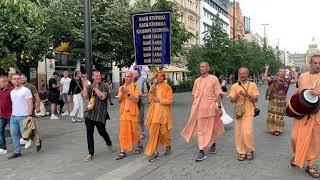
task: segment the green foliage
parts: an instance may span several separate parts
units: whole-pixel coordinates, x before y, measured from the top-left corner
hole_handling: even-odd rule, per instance
[[[274,51],[271,47],[261,47],[253,42],[249,42],[242,40],[232,42],[229,38],[227,34],[223,29],[222,22],[218,16],[214,16],[212,25],[206,33],[204,40],[205,42],[203,46],[194,46],[189,52],[187,56],[188,64],[188,68],[190,71],[190,75],[194,78],[199,76],[199,63],[202,61],[206,61],[210,64],[211,68],[211,73],[218,75],[224,75],[228,73],[237,74],[237,70],[242,66],[245,66],[249,68],[250,72],[258,75],[262,73],[264,69],[266,63],[270,64],[270,72],[274,72],[281,66],[280,62],[276,60],[276,57]]]
[[[193,81],[191,80],[181,80],[183,81],[179,81],[177,87],[183,89],[191,89],[193,86]]]
[[[13,67],[17,64],[35,64],[41,59],[48,47],[47,38],[44,34],[44,25],[45,21],[43,12],[37,5],[28,0],[0,0],[0,25],[0,53],[1,67],[2,71],[8,71],[9,67]]]
[[[172,12],[171,21],[171,40],[172,48],[171,46],[172,55],[175,56],[181,54],[179,53],[184,53],[183,50],[183,44],[185,43],[193,36],[192,33],[188,32],[181,22],[180,23],[179,18],[182,16],[179,12],[177,4],[175,2],[164,0],[158,0],[152,7],[152,11],[170,11]]]

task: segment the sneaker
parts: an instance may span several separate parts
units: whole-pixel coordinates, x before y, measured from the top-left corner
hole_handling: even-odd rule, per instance
[[[13,153],[12,155],[8,157],[8,160],[14,159],[20,157],[21,155],[21,153]]]
[[[78,122],[82,122],[82,119],[80,119],[76,118],[77,123]]]
[[[49,119],[54,120],[58,120],[60,118],[58,117],[54,114],[51,114],[51,118]]]
[[[36,149],[38,153],[42,148],[42,140],[40,138],[40,145],[36,146]]]
[[[112,145],[108,146],[107,145],[107,150],[112,153],[114,152],[113,147]]]
[[[26,141],[25,145],[25,149],[26,149],[30,148],[32,144],[32,140],[27,140],[29,141]]]
[[[166,147],[166,149],[164,155],[168,155],[171,154],[172,151],[171,146],[170,146]]]
[[[64,116],[69,116],[69,113],[70,112],[66,111],[61,115]]]
[[[153,155],[149,157],[148,161],[151,162],[153,162],[159,158],[159,157],[158,153],[154,153]]]
[[[205,160],[207,157],[204,152],[203,150],[200,150],[195,160],[195,161],[199,162]]]
[[[72,122],[74,123],[78,122],[77,121],[75,117],[72,117]]]
[[[211,147],[209,151],[209,154],[216,154],[216,144],[214,143]]]
[[[26,141],[22,138],[20,138],[20,145],[25,145],[26,143]]]
[[[94,156],[89,154],[82,160],[87,161],[89,161],[93,160]]]
[[[7,153],[7,150],[5,149],[1,149],[0,147],[0,154],[3,155]]]

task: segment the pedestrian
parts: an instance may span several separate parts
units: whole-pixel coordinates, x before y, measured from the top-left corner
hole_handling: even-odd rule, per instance
[[[69,78],[69,74],[68,71],[64,71],[63,73],[63,77],[61,78],[60,83],[63,86],[61,88],[63,103],[64,101],[65,111],[62,115],[63,116],[68,116],[71,111],[72,106],[71,102],[71,98],[68,98],[69,94],[68,96],[71,80],[71,78]]]
[[[32,84],[27,81],[28,80],[26,75],[25,74],[21,74],[20,77],[20,82],[22,86],[26,87],[31,91],[33,98],[33,105],[34,103],[35,110],[33,110],[34,114],[40,113],[41,109],[41,102],[40,97],[38,93],[37,88]],[[20,144],[24,144],[26,149],[32,146],[32,140],[24,139],[23,138],[20,140]],[[37,144],[38,146],[41,144]]]
[[[10,120],[10,129],[12,141],[14,148],[14,152],[10,157],[9,155],[8,159],[13,159],[21,156],[21,150],[20,139],[22,138],[22,134],[24,130],[23,123],[24,120],[32,119],[33,108],[32,95],[31,91],[27,88],[21,85],[20,80],[21,79],[20,74],[13,74],[11,78],[12,84],[14,85],[14,89],[10,92],[10,95],[12,103],[12,114]]]
[[[57,105],[59,100],[60,92],[59,90],[61,86],[59,82],[58,84],[59,74],[56,72],[53,73],[53,78],[50,78],[49,81],[49,95],[48,99],[51,105],[51,120],[55,120],[60,119],[55,114],[57,111]]]
[[[316,165],[318,156],[319,158],[320,148],[320,112],[318,108],[314,113],[305,116],[300,119],[295,118],[293,122],[292,129],[291,141],[293,153],[293,157],[290,164],[293,166],[297,166],[301,168],[304,166],[305,162],[307,162],[306,172],[311,176],[315,178],[320,178],[320,172]],[[310,71],[301,74],[298,81],[299,87],[299,92],[305,89],[310,89],[313,96],[320,96],[320,54],[316,54],[311,57],[309,63],[310,67]]]
[[[284,132],[285,121],[285,117],[286,99],[288,90],[290,86],[290,84],[293,84],[297,82],[297,73],[295,73],[295,75],[293,79],[285,77],[285,69],[281,68],[278,69],[278,72],[275,78],[268,77],[268,75],[269,65],[266,65],[265,68],[264,80],[267,81],[271,88],[268,92],[269,102],[268,108],[267,123],[267,130],[273,134],[273,135],[278,136],[282,133]]]
[[[255,112],[254,111],[254,102],[257,102],[259,94],[259,92],[256,84],[249,81],[248,77],[249,75],[249,71],[247,67],[241,67],[238,71],[239,82],[233,84],[230,90],[229,97],[234,106],[235,128],[234,127],[235,144],[238,155],[238,161],[250,160],[254,160],[254,154],[255,148],[253,132],[253,121]]]
[[[139,118],[140,134],[140,138],[143,139],[145,138],[145,133],[144,135],[145,129],[145,120],[144,122],[145,116],[145,111],[147,104],[148,100],[148,95],[147,80],[141,76],[139,76],[139,72],[136,70],[133,71],[134,75],[134,82],[139,89],[139,99],[138,103],[139,111]]]
[[[127,151],[132,151],[133,143],[137,143],[137,146],[134,152],[135,154],[139,154],[143,151],[143,147],[140,141],[140,137],[138,123],[139,110],[138,107],[139,93],[139,89],[133,82],[133,72],[127,71],[125,75],[125,84],[119,88],[118,95],[118,101],[120,105],[120,131],[119,135],[120,143],[120,152],[116,159],[117,160],[124,159],[127,155]]]
[[[107,132],[105,127],[106,125],[106,120],[108,119],[109,115],[107,111],[107,100],[108,88],[105,83],[101,82],[101,72],[95,69],[92,73],[93,84],[88,85],[88,81],[83,83],[83,88],[84,100],[88,106],[85,111],[85,120],[87,135],[87,141],[89,154],[83,160],[87,161],[93,160],[94,156],[94,127],[96,127],[100,135],[104,140],[106,144],[109,151],[113,152],[112,143],[108,133]]]
[[[197,134],[199,152],[194,160],[199,162],[205,160],[207,156],[205,154],[204,150],[209,148],[209,154],[216,154],[216,145],[215,143],[217,139],[224,131],[224,127],[223,123],[221,119],[222,114],[221,105],[221,99],[222,91],[221,86],[217,77],[208,73],[210,69],[208,62],[201,62],[200,65],[200,70],[201,76],[195,80],[192,93],[193,97],[193,100],[191,112],[188,122],[182,132],[182,135],[186,141],[186,142],[190,143],[193,134]]]
[[[111,79],[108,79],[106,85],[107,83],[108,89],[108,97],[107,97],[109,101],[110,106],[111,105],[115,105],[112,103],[112,99],[111,95],[113,87],[113,85],[111,81],[109,80]]]
[[[25,74],[21,74],[20,81],[21,81],[21,85],[27,87],[31,92],[33,96],[33,101],[35,109],[36,114],[37,113],[40,112],[40,101],[41,103],[40,97],[38,93],[37,89],[33,84],[29,83],[26,75]]]
[[[82,122],[82,120],[84,116],[84,106],[82,94],[83,87],[82,82],[83,82],[81,78],[81,72],[79,71],[75,71],[75,77],[71,80],[68,95],[69,93],[70,99],[72,96],[73,104],[73,108],[71,112],[70,111],[70,116],[73,123],[78,122]],[[84,81],[87,82],[89,81]]]
[[[172,142],[171,131],[173,126],[172,113],[173,93],[171,87],[165,82],[166,76],[164,71],[156,71],[155,78],[157,79],[157,83],[151,86],[149,97],[150,99],[150,105],[146,120],[146,124],[149,129],[149,140],[146,148],[145,153],[148,157],[149,162],[152,162],[159,158],[158,147],[160,145],[166,146],[166,150],[164,155],[169,155],[172,150]]]
[[[6,154],[7,152],[6,144],[5,131],[6,125],[9,124],[12,111],[12,103],[10,95],[10,92],[15,88],[8,83],[8,78],[4,76],[1,76],[0,79],[0,95],[1,99],[0,104],[0,154]]]

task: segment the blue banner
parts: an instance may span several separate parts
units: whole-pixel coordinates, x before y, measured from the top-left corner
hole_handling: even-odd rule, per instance
[[[158,64],[170,64],[171,60],[171,33],[170,29],[171,25],[171,12],[150,12],[148,13],[141,13],[133,15],[133,33],[135,53],[136,63],[137,65]]]

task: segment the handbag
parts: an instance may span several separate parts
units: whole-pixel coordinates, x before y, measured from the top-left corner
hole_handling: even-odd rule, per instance
[[[251,101],[254,107],[254,117],[258,116],[260,113],[260,109],[256,107],[254,102]],[[239,81],[239,85],[244,89],[247,94],[248,94],[248,89],[247,91]],[[248,85],[247,90],[249,87],[249,82]]]
[[[240,118],[244,115],[245,111],[245,105],[247,98],[245,98],[244,103],[239,105],[236,105],[234,108],[233,114],[235,118]]]

